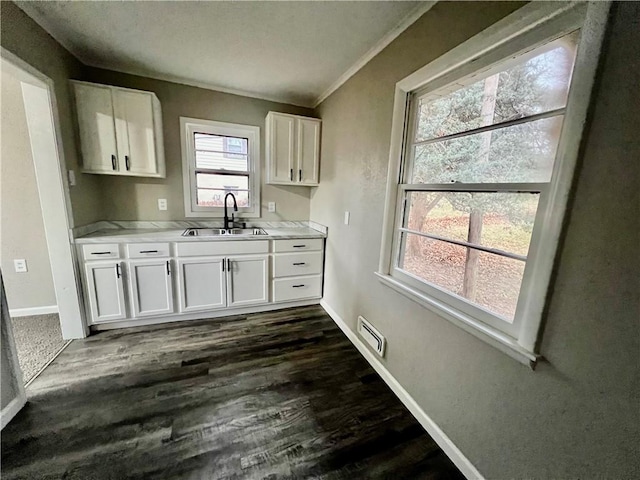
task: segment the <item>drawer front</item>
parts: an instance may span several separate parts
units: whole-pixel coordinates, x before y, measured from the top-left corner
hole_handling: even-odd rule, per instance
[[[237,254],[245,254],[268,253],[269,249],[269,240],[241,240],[239,241],[223,241],[201,242],[185,242],[176,244],[176,253],[178,257],[199,256],[215,256]]]
[[[127,247],[128,258],[143,258],[166,257],[170,256],[170,252],[169,243],[137,243],[135,244],[128,244]]]
[[[311,298],[320,298],[322,293],[322,275],[298,277],[291,277],[273,280],[273,302],[279,302]]]
[[[274,252],[278,253],[283,252],[315,251],[322,250],[323,244],[323,239],[319,238],[313,239],[305,239],[283,240],[274,240]]]
[[[322,251],[315,251],[313,252],[290,253],[274,254],[274,277],[282,277],[320,274],[322,271]]]
[[[86,261],[108,259],[120,258],[119,244],[87,244],[82,247],[83,252],[83,256]]]

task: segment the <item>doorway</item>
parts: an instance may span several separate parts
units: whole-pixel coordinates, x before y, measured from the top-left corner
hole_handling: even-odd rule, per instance
[[[7,316],[3,315],[3,334],[10,333],[11,342],[3,342],[2,349],[14,348],[10,355],[20,354],[19,362],[14,362],[13,378],[22,378],[21,383],[26,383],[49,363],[71,339],[87,336],[71,233],[72,221],[69,193],[58,121],[54,85],[50,79],[2,48],[1,69],[2,80],[1,135],[2,152],[0,174],[0,262],[9,301],[3,301],[3,313],[9,313],[13,318],[5,323]],[[6,399],[2,400],[2,426],[17,412],[5,412]],[[6,369],[2,369],[4,384]],[[22,364],[23,376],[17,363]]]
[[[8,62],[3,61],[0,73],[0,151],[0,263],[3,273],[14,338],[24,382],[28,384],[68,343],[62,338],[58,309],[37,184],[22,89],[23,72]]]

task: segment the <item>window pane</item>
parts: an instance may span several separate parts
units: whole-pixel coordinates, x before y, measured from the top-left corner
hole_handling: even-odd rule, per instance
[[[414,166],[410,183],[449,183],[453,182],[474,183],[497,183],[548,182],[550,179],[562,125],[563,116],[558,116],[496,130],[428,144],[415,147]]]
[[[248,171],[248,139],[244,138],[200,133],[195,133],[194,137],[196,156],[196,168],[223,169],[241,171]]]
[[[578,32],[574,32],[566,36],[546,44],[513,60],[508,61],[486,73],[484,78],[463,79],[452,86],[440,89],[421,98],[418,102],[416,141],[420,141],[443,136],[552,110],[565,106],[577,48]]]
[[[514,316],[525,266],[525,262],[415,235],[403,233],[399,268],[423,280],[460,296],[512,322]]]
[[[231,190],[209,189],[204,189],[198,188],[196,192],[197,198],[197,206],[220,207],[224,207],[224,199],[227,193],[232,192],[236,198],[238,208],[239,207],[249,207],[249,192],[245,190]],[[230,209],[233,204],[232,200],[229,198],[228,203]]]
[[[404,226],[409,229],[508,252],[523,256],[527,256],[540,194],[520,193],[478,193],[456,192],[408,192],[409,211]]]
[[[196,181],[197,191],[196,193],[198,206],[207,206],[220,207],[224,206],[224,198],[227,193],[232,192],[236,198],[238,207],[245,207],[249,206],[249,180],[248,176],[196,173]],[[229,206],[233,202],[229,200]]]

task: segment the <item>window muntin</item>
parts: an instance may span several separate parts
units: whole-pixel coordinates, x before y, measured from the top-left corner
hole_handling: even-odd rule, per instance
[[[428,85],[411,96],[409,130],[403,161],[403,180],[400,184],[400,214],[395,236],[392,275],[465,313],[507,333],[514,333],[521,287],[540,197],[546,194],[551,177],[562,126],[579,36],[576,31],[440,88],[430,90]]]
[[[224,199],[227,193],[233,193],[236,199],[240,215],[253,213],[259,217],[259,128],[257,127],[181,118],[183,130],[183,153],[185,165],[183,169],[185,177],[185,206],[187,216],[221,216],[224,205]]]

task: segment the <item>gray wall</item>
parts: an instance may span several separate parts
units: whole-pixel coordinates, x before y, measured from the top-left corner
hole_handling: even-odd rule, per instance
[[[10,309],[29,308],[56,305],[56,300],[36,180],[22,95],[21,83],[2,62],[0,106],[1,163],[0,168],[0,264],[4,277],[9,305]],[[27,259],[28,273],[15,273],[12,259]]]
[[[578,171],[573,202],[550,299],[541,351],[546,359],[533,371],[381,284],[373,277],[378,265],[392,115],[394,83],[512,11],[517,6],[511,3],[441,2],[430,10],[321,105],[318,110],[324,124],[320,186],[312,192],[311,219],[329,226],[326,263],[325,301],[355,330],[357,314],[366,316],[389,338],[386,367],[486,478],[636,478],[640,475],[639,436],[639,299],[639,176],[638,113],[640,3],[618,3],[593,101],[593,113]],[[343,210],[351,210],[351,226],[342,225]]]
[[[182,116],[203,119],[260,126],[261,132],[262,187],[261,196],[262,211],[261,220],[309,220],[310,189],[306,187],[290,187],[265,185],[264,153],[265,147],[265,117],[270,110],[309,116],[313,114],[311,109],[230,94],[163,81],[92,68],[86,68],[85,79],[93,82],[151,91],[158,96],[162,109],[165,153],[167,174],[165,179],[148,179],[136,177],[114,177],[106,175],[98,175],[102,190],[109,193],[103,196],[103,219],[108,220],[185,220],[183,193],[182,164],[179,118]],[[158,211],[157,198],[167,198],[168,211]],[[276,202],[276,213],[267,213],[267,204],[271,201]]]
[[[76,170],[77,186],[71,188],[70,192],[75,225],[79,226],[101,220],[102,214],[100,185],[96,176],[80,174],[78,149],[76,147],[74,130],[75,118],[71,111],[69,78],[81,78],[83,65],[12,2],[2,1],[0,5],[0,27],[1,28],[0,45],[52,79],[54,83],[60,122],[64,153],[67,168]]]

